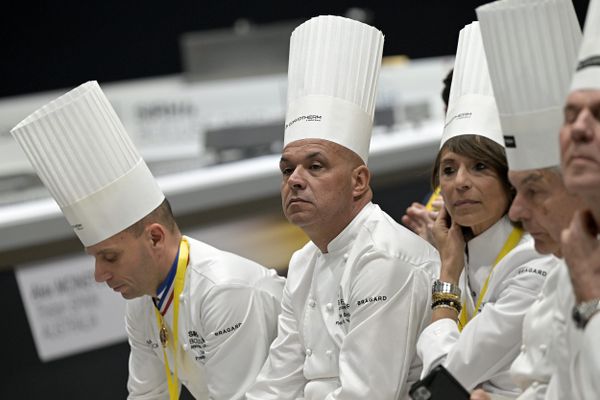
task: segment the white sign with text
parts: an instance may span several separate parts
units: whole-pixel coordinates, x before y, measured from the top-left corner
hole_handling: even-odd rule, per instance
[[[94,260],[91,256],[82,255],[62,258],[44,262],[27,264],[15,268],[15,274],[39,357],[43,361],[47,361],[97,348],[125,340],[126,336],[124,319],[125,311],[125,301],[118,293],[114,293],[106,284],[100,284],[94,281]]]

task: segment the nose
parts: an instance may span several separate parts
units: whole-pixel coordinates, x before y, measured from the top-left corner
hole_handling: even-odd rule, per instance
[[[589,109],[585,108],[578,113],[577,117],[573,123],[571,127],[571,137],[572,141],[580,143],[584,143],[590,141],[593,136],[593,120],[594,118]]]
[[[293,171],[288,178],[287,183],[290,188],[296,191],[304,189],[306,186],[306,180],[304,176],[304,171],[301,166],[297,166]]]
[[[527,208],[524,203],[523,195],[518,191],[510,207],[509,212],[509,218],[513,221],[521,221],[525,220],[529,218],[529,214]]]
[[[110,273],[106,268],[101,261],[97,260],[95,262],[95,266],[94,275],[96,282],[101,283],[105,282],[111,278],[111,274]]]
[[[456,188],[459,190],[467,190],[471,187],[472,183],[471,181],[471,177],[467,168],[463,166],[460,166],[457,171],[455,180]]]

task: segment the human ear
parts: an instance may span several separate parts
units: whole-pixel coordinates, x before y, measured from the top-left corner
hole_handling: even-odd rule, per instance
[[[352,176],[353,196],[356,198],[361,196],[365,194],[370,188],[370,172],[366,165],[363,164],[355,168],[352,172]]]
[[[160,247],[165,245],[166,235],[165,228],[161,225],[157,223],[153,223],[147,226],[146,231],[151,241],[152,248]]]

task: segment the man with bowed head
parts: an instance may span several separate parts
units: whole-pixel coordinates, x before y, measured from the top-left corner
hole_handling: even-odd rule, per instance
[[[131,348],[128,383],[129,399],[178,399],[181,383],[198,399],[240,399],[260,371],[276,331],[283,281],[275,272],[246,259],[217,249],[181,234],[165,197],[131,141],[113,109],[96,82],[87,82],[31,114],[11,131],[90,255],[95,258],[95,277],[128,300],[126,310],[126,328]]]

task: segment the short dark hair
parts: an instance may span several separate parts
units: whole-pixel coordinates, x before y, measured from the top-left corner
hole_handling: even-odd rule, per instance
[[[448,107],[450,93],[452,80],[453,76],[453,69],[450,69],[450,70],[444,79],[443,82],[444,85],[441,94],[441,96],[446,108]]]
[[[515,191],[508,179],[508,165],[505,150],[502,146],[486,137],[478,135],[461,135],[448,139],[439,151],[434,163],[431,179],[432,186],[435,188],[440,184],[439,173],[441,157],[444,151],[450,151],[463,156],[482,161],[495,172],[498,176],[509,197],[509,205],[515,197]]]
[[[126,229],[130,233],[137,237],[141,236],[146,226],[153,223],[158,223],[164,226],[169,232],[174,233],[180,232],[173,214],[169,201],[165,198],[161,204],[143,218]]]

